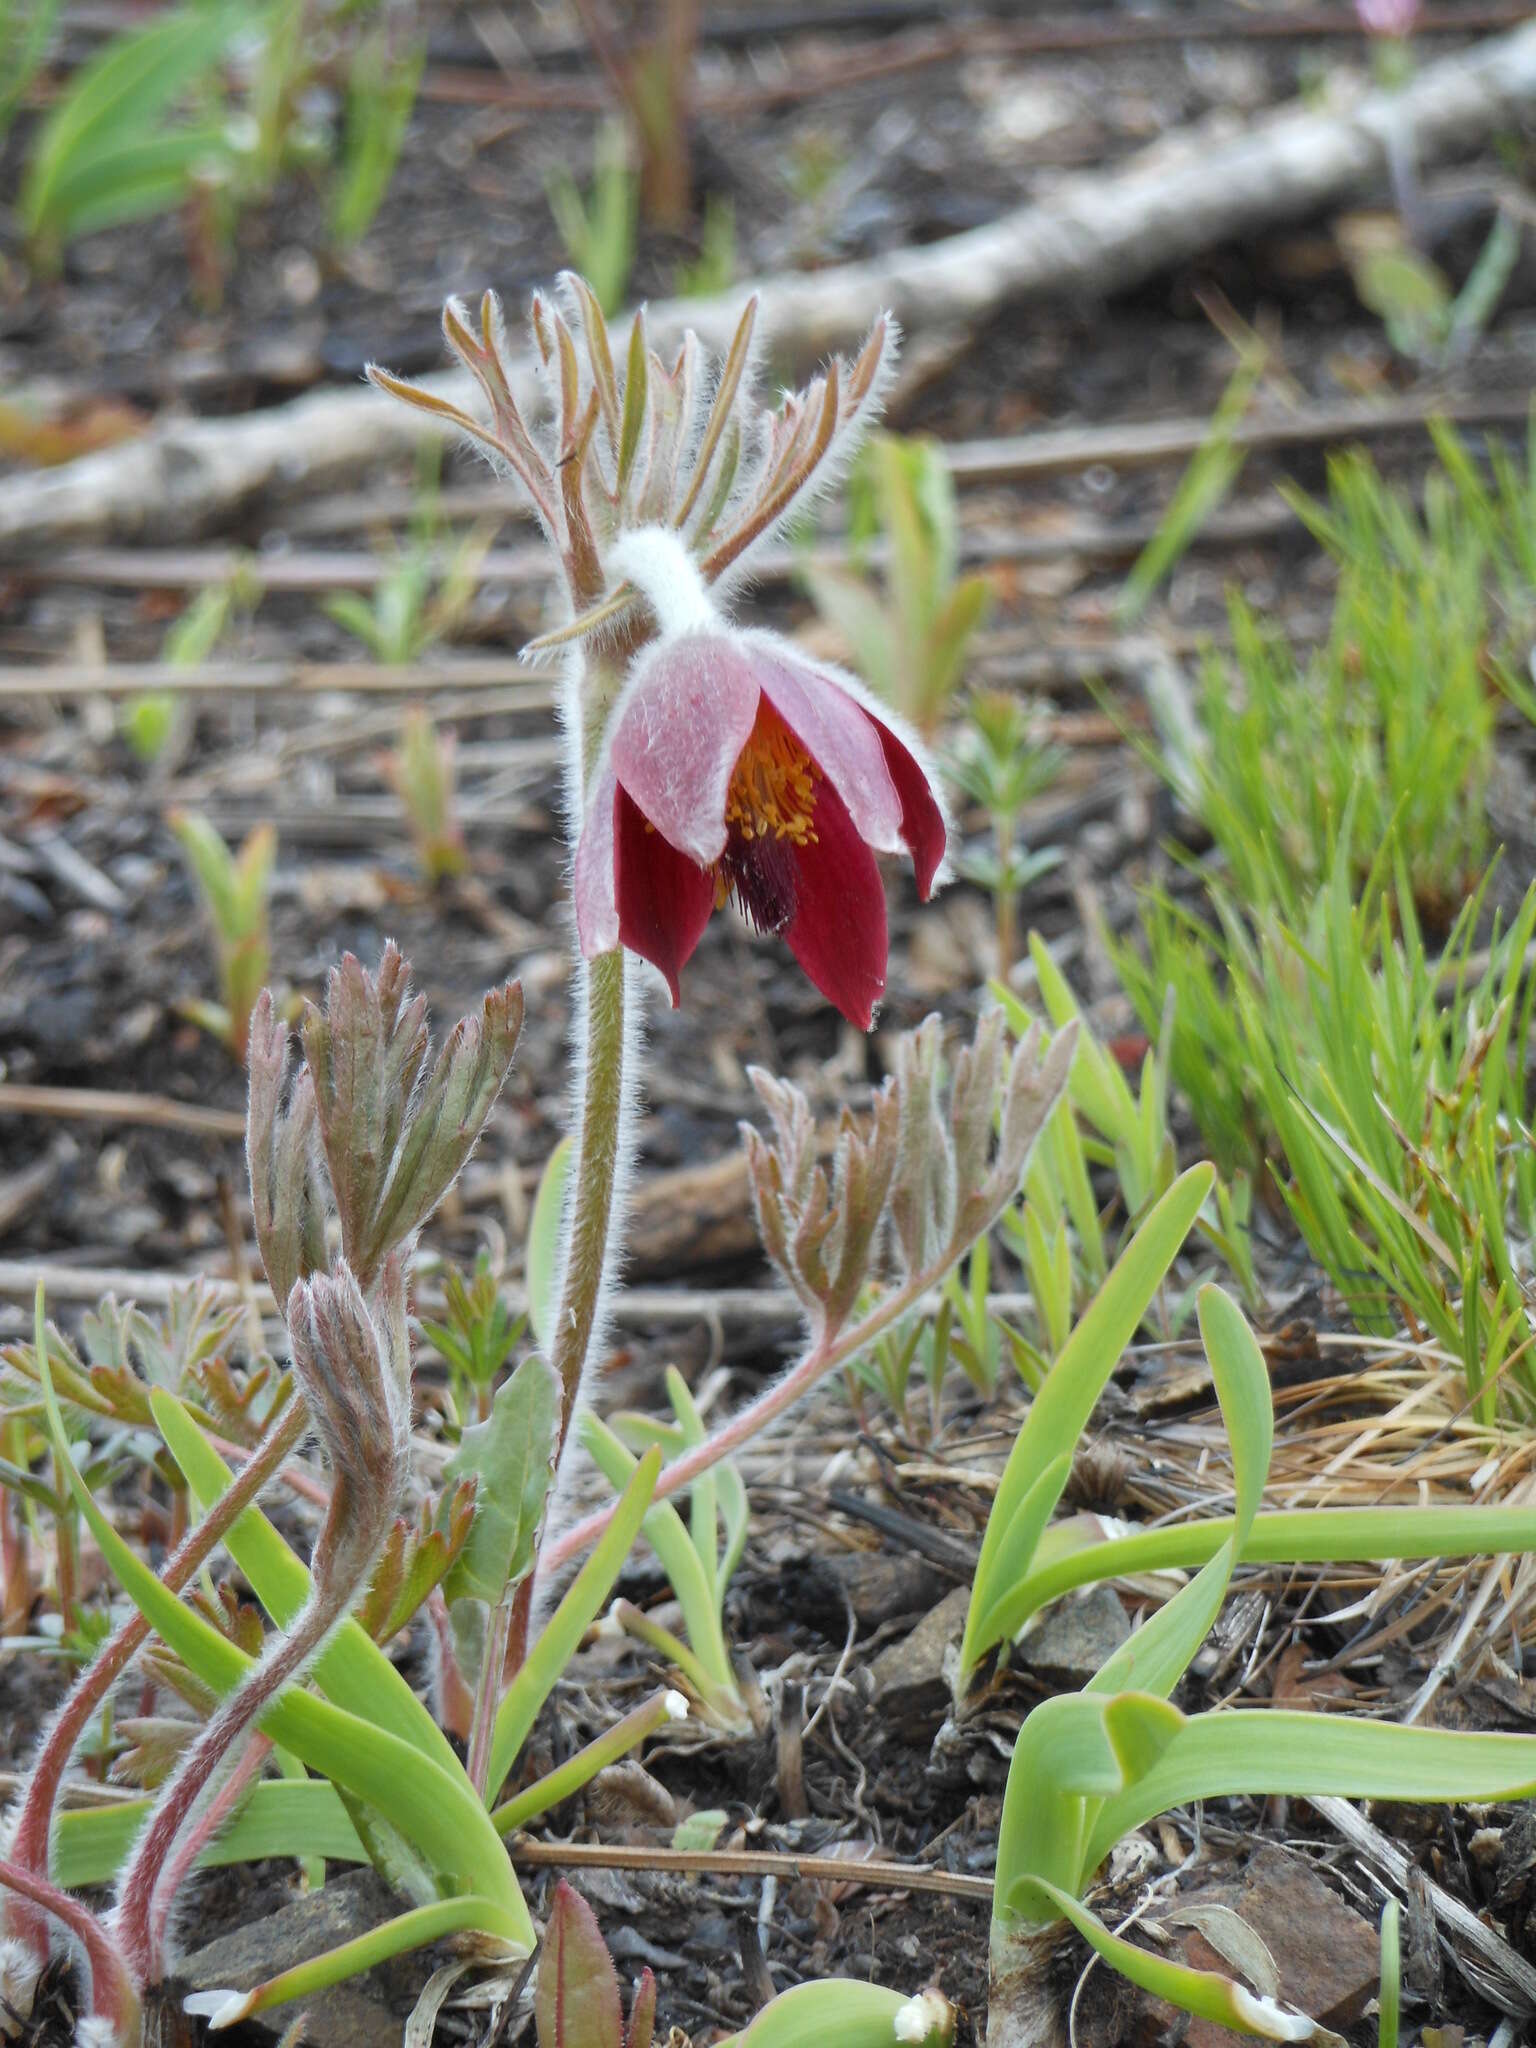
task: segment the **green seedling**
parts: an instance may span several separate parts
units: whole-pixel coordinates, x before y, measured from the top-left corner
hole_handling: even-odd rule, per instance
[[[480,569],[494,537],[495,523],[480,523],[461,539],[444,560],[442,526],[438,503],[439,447],[426,448],[418,460],[417,497],[405,545],[386,532],[377,536],[376,547],[386,566],[370,601],[358,592],[335,592],[324,601],[324,610],[343,629],[362,642],[376,660],[389,666],[414,663],[437,642],[453,635],[468,616],[478,588]]]
[[[724,1631],[723,1601],[746,1540],[749,1514],[745,1490],[733,1465],[722,1462],[693,1483],[687,1524],[669,1503],[660,1503],[648,1513],[642,1530],[662,1562],[682,1611],[686,1643],[626,1601],[614,1611],[623,1628],[668,1658],[682,1676],[706,1716],[730,1733],[751,1733],[755,1722],[739,1683]],[[706,1431],[688,1386],[675,1368],[668,1368],[665,1385],[675,1420],[669,1426],[639,1415],[615,1416],[612,1430],[590,1414],[582,1418],[583,1440],[595,1462],[615,1488],[628,1484],[637,1454],[654,1446],[673,1458],[695,1449],[705,1441]]]
[[[266,977],[270,961],[268,900],[277,847],[276,830],[268,823],[254,828],[234,855],[210,823],[193,812],[173,811],[168,822],[180,843],[213,930],[221,1000],[216,1004],[195,1000],[181,1005],[186,1015],[224,1043],[237,1060],[244,1060],[252,1007]]]
[[[527,1316],[514,1316],[503,1299],[488,1252],[480,1251],[469,1280],[455,1268],[448,1266],[443,1275],[444,1312],[442,1321],[421,1320],[421,1331],[448,1367],[454,1404],[461,1426],[471,1421],[484,1422],[490,1416],[493,1387],[527,1328]]]
[[[38,265],[57,271],[65,246],[82,235],[177,207],[189,198],[201,173],[228,167],[236,158],[235,132],[221,108],[176,119],[175,108],[220,97],[219,67],[241,21],[240,9],[216,5],[177,8],[117,37],[79,71],[36,133],[20,193],[17,211]]]
[[[341,249],[351,248],[366,234],[394,178],[416,96],[426,49],[420,38],[399,31],[412,17],[412,9],[380,22],[372,3],[323,5],[314,0],[269,0],[260,17],[261,40],[252,65],[247,104],[257,139],[243,196],[269,201],[285,173],[306,172],[325,188],[330,240]],[[344,80],[344,111],[339,133],[314,109],[325,102],[325,89],[338,72]]]
[[[0,0],[0,84],[0,142],[3,140],[46,59],[60,7],[60,0]]]
[[[1240,352],[1240,362],[1213,413],[1203,441],[1180,480],[1154,536],[1133,564],[1117,604],[1117,619],[1124,630],[1133,625],[1239,479],[1247,454],[1236,438],[1238,433],[1268,370],[1269,350],[1256,336],[1248,336]]]
[[[635,253],[639,185],[630,165],[623,129],[606,122],[598,131],[594,152],[593,183],[585,199],[568,170],[562,165],[550,173],[546,181],[547,196],[561,240],[573,267],[587,280],[604,315],[612,315],[624,304]]]
[[[1495,317],[1521,250],[1521,229],[1516,219],[1501,205],[1471,271],[1458,291],[1437,264],[1415,247],[1400,217],[1388,213],[1352,214],[1337,223],[1335,231],[1361,305],[1380,320],[1392,348],[1402,357],[1430,368],[1441,368],[1464,357]]]
[[[1431,1554],[1536,1545],[1533,1511],[1387,1509],[1260,1513],[1272,1446],[1273,1418],[1265,1360],[1236,1306],[1217,1288],[1205,1287],[1199,1301],[1200,1328],[1232,1448],[1235,1513],[1202,1527],[1203,1543],[1186,1545],[1183,1562],[1197,1573],[1103,1665],[1081,1693],[1052,1698],[1030,1712],[1014,1746],[1000,1828],[992,1925],[989,2039],[1003,2044],[1049,2038],[1056,1995],[1050,1963],[1067,1926],[1078,1931],[1113,1969],[1185,2011],[1272,2040],[1314,2039],[1316,2027],[1267,1991],[1173,1963],[1109,1931],[1083,1901],[1094,1874],[1120,1837],[1177,1804],[1216,1796],[1278,1794],[1410,1800],[1474,1800],[1526,1796],[1536,1787],[1536,1738],[1454,1733],[1290,1711],[1181,1713],[1170,1696],[1219,1614],[1237,1563],[1257,1552],[1299,1560],[1354,1545],[1371,1557]],[[970,1612],[989,1614],[973,1644],[995,1631],[1009,1576],[1028,1575],[1078,1434],[1113,1362],[1109,1356],[1174,1231],[1191,1219],[1206,1171],[1177,1185],[1142,1230],[1147,1265],[1120,1302],[1117,1329],[1105,1322],[1100,1345],[1063,1356],[1015,1444],[989,1519]],[[1451,1548],[1442,1552],[1434,1537],[1455,1527]],[[1441,1521],[1439,1531],[1424,1530],[1425,1513]]]
[[[432,887],[466,872],[469,857],[456,813],[454,734],[441,732],[426,709],[417,706],[408,713],[398,747],[381,762],[382,773],[405,809],[420,870],[426,883]]]
[[[225,581],[202,588],[167,632],[161,648],[161,661],[174,668],[193,669],[203,666],[238,618],[248,618],[261,599],[261,584],[251,565],[243,562]],[[171,691],[142,692],[126,700],[120,715],[121,732],[133,752],[146,766],[164,762],[171,751],[179,752],[186,726],[182,697]]]
[[[995,971],[999,980],[1006,981],[1014,963],[1016,948],[1016,910],[1019,897],[1037,880],[1060,863],[1061,849],[1050,847],[1027,851],[1018,844],[1021,812],[1054,783],[1067,759],[1066,750],[1039,738],[1039,715],[1009,691],[973,692],[967,701],[965,726],[944,764],[950,782],[987,813],[992,843],[987,849],[967,849],[958,864],[964,878],[988,890],[993,898],[997,953]]]
[[[376,217],[394,177],[414,107],[426,57],[426,40],[419,39],[400,50],[386,28],[370,33],[358,44],[347,79],[345,129],[327,206],[332,241],[345,250],[361,241]]]
[[[679,297],[712,297],[726,292],[735,281],[739,269],[734,204],[728,199],[712,192],[706,197],[699,235],[699,249],[696,258],[679,265],[674,286]]]
[[[959,576],[959,520],[953,484],[940,448],[927,440],[880,434],[873,437],[862,468],[860,495],[851,497],[850,534],[856,545],[880,530],[889,549],[884,585],[879,589],[860,575],[803,561],[799,574],[817,608],[849,644],[855,669],[888,702],[922,732],[931,732],[944,716],[961,679],[969,644],[991,607],[991,587],[983,575]]]

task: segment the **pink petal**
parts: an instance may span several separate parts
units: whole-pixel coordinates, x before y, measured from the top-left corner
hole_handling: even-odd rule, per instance
[[[918,760],[890,729],[875,720],[886,764],[902,806],[900,835],[912,858],[919,900],[928,901],[933,878],[943,858],[946,844],[946,824],[928,777]]]
[[[714,877],[672,846],[659,830],[653,829],[623,786],[616,792],[613,824],[619,936],[624,945],[653,963],[666,978],[674,1009],[680,1002],[679,974],[696,948],[715,905]]]
[[[613,948],[621,941],[615,877],[615,806],[618,784],[611,770],[602,772],[584,818],[575,856],[573,885],[578,941],[583,958],[590,959]]]
[[[862,840],[880,852],[896,852],[902,849],[903,803],[892,780],[876,719],[832,676],[797,658],[775,635],[753,634],[745,636],[752,653],[752,671],[763,691],[827,780],[835,785]]]
[[[702,868],[718,860],[726,843],[725,806],[732,772],[755,724],[760,692],[753,668],[740,644],[723,634],[694,633],[662,641],[641,658],[613,733],[609,766],[658,833]]]
[[[809,979],[858,1029],[870,1029],[874,1006],[884,991],[888,950],[885,897],[876,861],[836,788],[829,782],[819,785],[815,816],[816,841],[796,849],[796,906],[783,936]]]

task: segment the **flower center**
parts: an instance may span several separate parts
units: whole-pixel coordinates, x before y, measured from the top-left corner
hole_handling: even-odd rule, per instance
[[[815,770],[810,756],[772,707],[763,698],[750,735],[733,769],[726,802],[727,848],[713,869],[717,909],[733,896],[743,913],[761,933],[779,933],[794,919],[797,897],[794,851],[817,842],[813,822],[816,799]]]
[[[754,726],[734,768],[726,800],[725,821],[730,832],[749,842],[772,837],[802,846],[817,842],[812,820],[816,801],[814,771],[810,756],[766,699],[760,701]]]

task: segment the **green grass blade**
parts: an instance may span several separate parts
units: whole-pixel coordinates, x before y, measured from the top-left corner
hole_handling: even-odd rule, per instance
[[[644,1535],[656,1551],[682,1609],[688,1644],[714,1683],[733,1696],[736,1691],[734,1672],[724,1637],[712,1571],[707,1571],[688,1529],[668,1500],[649,1508],[642,1525]],[[582,1441],[596,1463],[617,1490],[629,1485],[636,1470],[636,1460],[608,1427],[590,1412],[581,1417]]]
[[[542,1630],[498,1708],[486,1784],[493,1798],[504,1782],[542,1706],[586,1630],[601,1609],[639,1531],[663,1462],[658,1448],[642,1455],[614,1510],[613,1518]]]
[[[1188,1170],[1152,1209],[1061,1350],[1040,1393],[1035,1397],[1004,1471],[984,1535],[960,1657],[962,1691],[981,1656],[1001,1638],[981,1627],[1008,1589],[996,1566],[1010,1526],[1046,1468],[1061,1456],[1074,1454],[1080,1435],[1110,1375],[1140,1323],[1209,1194],[1215,1178],[1214,1169],[1205,1164]]]
[[[1230,1535],[1197,1576],[1141,1627],[1097,1672],[1086,1690],[1111,1694],[1130,1690],[1168,1697],[1219,1615],[1234,1564],[1252,1528],[1267,1479],[1272,1446],[1273,1420],[1269,1379],[1263,1356],[1240,1310],[1218,1286],[1201,1288],[1198,1310],[1201,1330],[1233,1452],[1236,1504]]]

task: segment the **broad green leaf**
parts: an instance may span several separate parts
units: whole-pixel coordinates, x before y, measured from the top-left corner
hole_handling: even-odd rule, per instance
[[[798,1984],[769,2002],[742,2033],[728,2037],[719,2048],[829,2048],[893,2048],[896,2043],[914,2043],[916,2048],[939,2048],[953,2039],[953,2015],[939,1998],[910,1999],[861,1980],[831,1978]]]
[[[299,1688],[289,1688],[272,1704],[258,1725],[313,1770],[373,1804],[423,1851],[449,1882],[497,1897],[524,1928],[529,1947],[535,1938],[521,1893],[501,1844],[461,1768],[452,1774],[398,1737]],[[235,1690],[254,1667],[254,1661],[172,1594],[115,1530],[70,1462],[66,1470],[78,1505],[115,1577],[154,1629],[199,1678],[221,1696]],[[48,1365],[40,1288],[35,1323],[35,1341],[50,1433],[66,1462],[67,1448]]]
[[[114,38],[99,55],[82,67],[38,131],[17,209],[29,234],[67,237],[72,227],[60,199],[63,188],[93,163],[114,158],[149,139],[156,124],[175,100],[216,62],[241,20],[240,9],[218,6],[176,9],[139,30]]]
[[[1058,1503],[1072,1469],[1073,1454],[1064,1452],[1048,1464],[1019,1506],[1001,1538],[988,1569],[999,1584],[1008,1588],[1027,1575],[1040,1539]],[[994,1633],[994,1608],[982,1611],[977,1632],[980,1639],[990,1642],[1000,1641],[1005,1638]],[[977,1602],[973,1591],[972,1610]]]
[[[1126,1691],[1110,1699],[1105,1706],[1104,1728],[1125,1783],[1132,1783],[1150,1771],[1185,1724],[1186,1716],[1160,1695]]]
[[[1242,1547],[1240,1562],[1285,1564],[1492,1555],[1536,1550],[1536,1508],[1452,1507],[1283,1510],[1257,1516]],[[1223,1516],[1096,1540],[1088,1523],[1076,1519],[1051,1526],[1041,1538],[1033,1572],[998,1604],[996,1618],[1004,1639],[1014,1636],[1038,1609],[1067,1592],[1101,1580],[1198,1567],[1208,1562],[1233,1534],[1233,1518]]]
[[[559,1428],[560,1388],[557,1374],[542,1358],[530,1354],[496,1393],[489,1419],[464,1430],[459,1448],[444,1470],[447,1481],[477,1480],[475,1518],[467,1544],[443,1584],[449,1600],[470,1596],[494,1605],[531,1567],[550,1482]]]
[[[994,1917],[1005,1916],[1016,1883],[1025,1876],[1045,1876],[1072,1887],[1080,1880],[1085,1799],[1107,1799],[1123,1788],[1123,1773],[1106,1728],[1106,1699],[1080,1692],[1046,1698],[1029,1713],[1016,1739],[1003,1806],[997,1847]]]
[[[1047,1466],[1064,1455],[1071,1457],[1101,1392],[1144,1316],[1210,1191],[1215,1169],[1203,1164],[1187,1171],[1152,1209],[1061,1350],[1040,1393],[1034,1399],[1005,1468],[984,1535],[960,1657],[962,1691],[981,1656],[1001,1639],[981,1622],[992,1615],[1008,1588],[994,1566],[1015,1516]]]
[[[334,1786],[319,1778],[300,1780],[263,1779],[253,1788],[232,1819],[214,1835],[197,1861],[205,1868],[277,1857],[309,1858],[314,1856],[363,1863],[367,1857]],[[56,1820],[50,1851],[50,1876],[64,1889],[107,1884],[121,1865],[152,1808],[153,1800],[145,1797],[105,1806],[64,1811]]]
[[[572,1161],[572,1140],[567,1136],[555,1146],[541,1176],[530,1221],[525,1263],[529,1316],[537,1341],[547,1355],[552,1349],[560,1272],[560,1253],[567,1184]]]
[[[1167,1602],[1108,1659],[1089,1683],[1089,1691],[1111,1694],[1131,1689],[1164,1697],[1171,1693],[1219,1615],[1234,1564],[1253,1526],[1268,1474],[1272,1442],[1272,1398],[1263,1356],[1239,1309],[1221,1289],[1210,1284],[1200,1290],[1198,1310],[1201,1330],[1233,1452],[1236,1506],[1229,1537],[1195,1579]]]
[[[63,242],[175,209],[186,198],[193,176],[229,156],[227,125],[220,121],[201,123],[165,133],[129,139],[105,153],[79,162],[58,178],[51,196],[51,231]]]
[[[355,1620],[348,1619],[336,1633],[316,1661],[314,1676],[329,1699],[405,1740],[448,1770],[458,1768],[451,1744],[396,1667]],[[311,1574],[257,1507],[246,1508],[225,1537],[225,1547],[277,1626],[291,1625],[310,1595]],[[230,1471],[181,1402],[162,1390],[154,1390],[149,1400],[157,1427],[200,1508],[206,1512],[231,1484]]]
[[[1536,1736],[1435,1730],[1280,1709],[1218,1711],[1190,1717],[1150,1771],[1108,1800],[1094,1822],[1085,1850],[1083,1869],[1091,1871],[1126,1833],[1176,1806],[1201,1798],[1277,1795],[1466,1802],[1530,1797],[1536,1790]]]

